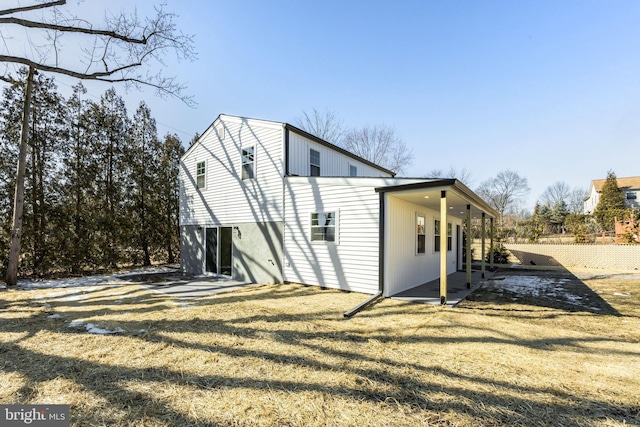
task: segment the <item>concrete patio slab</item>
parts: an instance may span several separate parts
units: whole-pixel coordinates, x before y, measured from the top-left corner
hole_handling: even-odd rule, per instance
[[[485,277],[483,280],[481,271],[473,270],[471,278],[472,288],[467,290],[466,279],[466,272],[456,272],[448,275],[447,286],[447,306],[455,306],[463,300],[472,292],[479,287],[481,282],[489,278],[493,273],[488,270],[485,273]],[[419,303],[426,303],[440,305],[440,281],[437,279],[416,287],[407,290],[393,296],[390,298],[394,299]]]
[[[199,276],[185,275],[178,271],[168,271],[170,272],[150,273],[144,273],[133,275],[121,275],[120,278],[143,287],[150,290],[179,298],[192,298],[205,297],[221,293],[259,285],[255,283],[243,282],[222,277],[210,276]]]

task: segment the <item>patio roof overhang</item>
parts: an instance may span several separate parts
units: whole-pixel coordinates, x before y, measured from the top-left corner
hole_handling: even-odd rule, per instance
[[[467,214],[467,205],[470,205],[472,218],[481,218],[483,212],[486,218],[497,218],[499,214],[497,211],[461,182],[455,179],[436,179],[434,180],[426,180],[423,182],[381,187],[375,189],[377,193],[382,193],[437,211],[441,211],[441,197],[442,191],[446,191],[447,215],[459,218],[465,219]]]

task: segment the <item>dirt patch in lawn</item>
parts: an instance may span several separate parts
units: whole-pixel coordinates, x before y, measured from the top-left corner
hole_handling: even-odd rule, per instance
[[[579,273],[560,268],[548,270],[515,268],[501,268],[485,281],[480,288],[467,298],[470,300],[496,303],[500,304],[511,303],[551,308],[571,311],[620,316],[619,312],[608,303],[607,299],[603,298],[603,290],[593,289],[581,278]],[[640,275],[626,274],[626,278],[640,283]],[[613,274],[601,274],[597,276],[590,276],[589,281],[596,277],[605,278],[612,278]]]
[[[637,385],[640,372],[640,280],[607,277],[575,278],[582,283],[546,284],[537,297],[525,291],[530,273],[519,272],[510,279],[505,271],[503,280],[494,280],[456,308],[385,300],[347,320],[341,314],[365,299],[366,295],[292,285],[265,285],[199,299],[180,299],[148,291],[134,283],[92,282],[87,286],[0,291],[0,403],[70,403],[72,426],[199,426],[222,425],[249,426],[283,426],[550,425],[604,426],[640,424],[640,406]],[[564,301],[559,308],[537,300]],[[562,299],[560,285],[574,296]],[[601,300],[580,294],[587,289]]]

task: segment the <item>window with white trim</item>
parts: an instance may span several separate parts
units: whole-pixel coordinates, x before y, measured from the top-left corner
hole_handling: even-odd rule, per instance
[[[335,211],[330,212],[317,212],[311,213],[311,241],[335,242],[336,238],[337,216]]]
[[[627,192],[626,195],[626,200],[635,200],[637,199],[637,195],[636,192]]]
[[[421,254],[425,253],[426,245],[425,222],[425,216],[416,215],[416,236],[417,234],[416,253]]]
[[[310,149],[310,176],[320,176],[320,152],[313,149]]]
[[[251,179],[255,178],[255,151],[253,146],[242,148],[242,179],[244,180]]]
[[[439,253],[440,249],[440,222],[439,220],[435,220],[434,225],[434,251]]]
[[[447,223],[447,250],[450,251],[452,250],[452,223]]]
[[[197,188],[202,189],[206,188],[206,163],[207,162],[203,161],[201,162],[197,162],[196,167],[196,182]]]

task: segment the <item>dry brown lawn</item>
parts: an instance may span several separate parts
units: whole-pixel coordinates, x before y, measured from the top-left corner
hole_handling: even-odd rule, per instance
[[[365,299],[365,295],[293,285],[266,285],[199,299],[180,300],[130,284],[0,292],[0,403],[69,403],[72,426],[405,426],[436,425],[611,426],[640,424],[640,276],[589,277],[565,285],[590,296],[583,308],[571,301],[561,304],[496,291],[498,279],[455,308],[385,300],[347,320],[341,314]],[[87,324],[119,333],[89,334]]]

